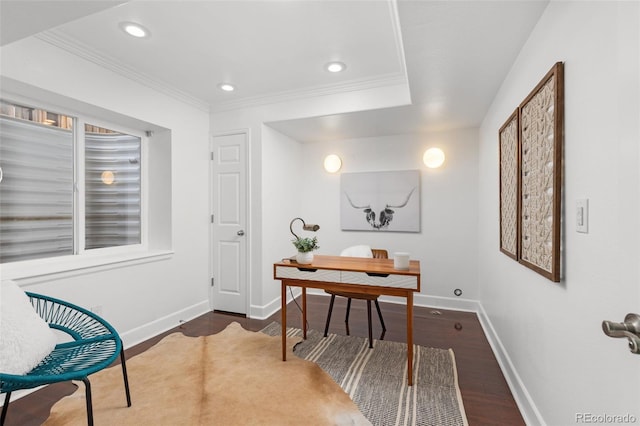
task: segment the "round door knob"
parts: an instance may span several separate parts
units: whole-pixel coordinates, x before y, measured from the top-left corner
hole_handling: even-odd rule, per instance
[[[246,233],[242,230],[239,230],[237,233],[238,236],[242,236]]]

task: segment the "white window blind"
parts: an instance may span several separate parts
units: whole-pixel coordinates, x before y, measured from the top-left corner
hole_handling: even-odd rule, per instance
[[[141,199],[140,138],[87,124],[85,128],[85,248],[89,249],[139,244],[141,240]]]
[[[0,184],[0,263],[73,254],[73,135],[71,130],[24,120],[20,118],[0,117],[0,166],[2,170],[2,180]]]
[[[0,101],[0,263],[4,263],[66,255],[81,254],[87,250],[142,244],[141,169],[142,137],[88,124],[84,124],[84,132],[76,131],[77,123],[83,120],[35,108],[22,106]],[[74,195],[74,175],[85,185]],[[75,230],[82,230],[84,235],[74,235]],[[78,149],[83,149],[84,155],[75,155]],[[77,164],[78,158],[84,158],[84,164]]]

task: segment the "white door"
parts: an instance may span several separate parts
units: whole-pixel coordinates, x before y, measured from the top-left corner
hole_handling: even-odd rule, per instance
[[[247,204],[247,133],[235,133],[212,137],[211,177],[212,205],[211,243],[212,289],[212,309],[242,314],[246,314],[248,305],[247,266]]]

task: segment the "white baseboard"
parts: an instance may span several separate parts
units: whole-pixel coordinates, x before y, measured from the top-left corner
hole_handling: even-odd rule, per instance
[[[417,294],[414,298],[414,306],[437,308],[471,312],[475,312],[478,316],[481,325],[516,402],[527,425],[546,425],[541,414],[535,404],[526,388],[494,328],[481,303],[475,300],[432,296]],[[210,311],[208,300],[196,304],[121,334],[122,339],[125,347],[131,347],[175,327],[181,323],[193,319]],[[268,304],[263,306],[251,306],[249,318],[264,320],[280,309],[281,302],[279,297]],[[404,298],[382,296],[381,301],[392,303],[404,304]],[[26,391],[17,391],[12,394],[12,400],[19,399],[35,390]],[[308,294],[329,296],[321,290],[309,289]],[[296,289],[294,293],[295,298],[300,294],[300,290]],[[291,295],[287,294],[288,303],[291,299]]]
[[[252,319],[263,320],[267,319],[281,308],[281,302],[280,295],[273,300],[269,303],[263,306],[251,305],[250,310],[248,317]],[[301,293],[301,288],[292,288],[293,293],[294,297],[298,297]],[[291,293],[287,290],[287,303],[292,301]],[[312,294],[309,290],[307,294]]]
[[[545,426],[546,424],[542,416],[521,379],[507,352],[493,326],[482,305],[478,303],[479,309],[477,313],[480,323],[493,351],[514,398],[527,425],[534,425]]]
[[[476,313],[485,335],[490,345],[512,394],[526,424],[533,425],[546,426],[543,418],[526,388],[493,326],[481,303],[476,300],[430,296],[417,293],[414,297],[414,305],[418,306],[472,312]],[[387,302],[404,304],[404,298],[388,298],[384,296],[380,299]]]
[[[475,300],[467,299],[455,298],[432,296],[420,294],[414,294],[414,306],[445,309],[469,312],[478,312],[479,302]],[[404,304],[404,298],[394,298],[383,296],[380,300],[387,302]]]
[[[484,332],[501,369],[518,407],[527,425],[546,425],[535,404],[518,374],[481,303],[476,300],[456,298],[432,296],[420,294],[414,294],[414,306],[445,309],[476,313]],[[251,318],[266,319],[280,308],[280,297],[262,308],[256,307],[255,312],[262,314]],[[406,299],[399,297],[382,296],[379,300],[390,303],[405,304]],[[308,294],[328,296],[323,290],[313,289],[308,289]],[[296,297],[300,294],[300,290],[293,293]],[[288,302],[292,299],[288,293]]]
[[[124,347],[128,348],[145,341],[177,326],[192,319],[211,311],[209,301],[205,300],[183,309],[128,331],[121,333],[121,337]]]
[[[210,311],[209,300],[198,303],[186,308],[136,328],[120,334],[123,344],[125,348],[131,347],[143,342],[181,324],[183,322],[191,320]],[[11,401],[19,399],[47,385],[36,388],[25,390],[14,391],[11,396]],[[0,407],[5,402],[3,397],[0,402]]]
[[[479,302],[474,300],[455,298],[439,297],[420,294],[414,295],[414,306],[438,308],[470,312],[479,312]],[[264,320],[280,309],[281,305],[280,297],[279,296],[266,305],[262,306],[251,305],[249,317],[254,319]],[[389,296],[381,296],[380,300],[384,302],[400,304],[405,304],[406,298]],[[313,295],[330,296],[322,290],[309,288],[306,294]],[[298,297],[301,293],[300,288],[293,288],[294,297]],[[293,299],[288,291],[287,296],[287,304]]]

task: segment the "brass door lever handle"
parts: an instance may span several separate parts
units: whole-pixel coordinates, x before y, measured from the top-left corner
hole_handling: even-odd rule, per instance
[[[634,313],[630,313],[625,316],[624,322],[620,323],[609,321],[602,321],[602,327],[604,332],[607,336],[615,338],[627,338],[629,342],[629,348],[632,353],[640,354],[640,315]]]

